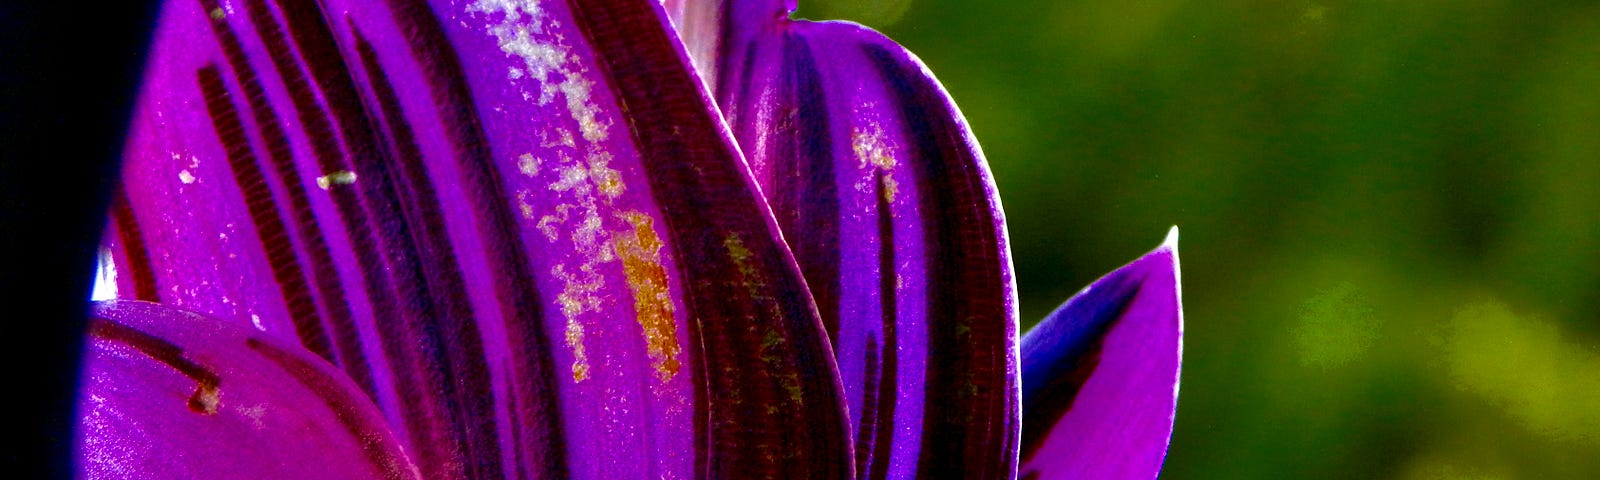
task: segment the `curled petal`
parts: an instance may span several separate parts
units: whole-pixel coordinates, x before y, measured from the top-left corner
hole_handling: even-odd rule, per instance
[[[1024,419],[1021,472],[1024,477],[1045,479],[1090,478],[1150,479],[1158,474],[1170,440],[1176,408],[1182,348],[1182,306],[1176,227],[1160,248],[1101,278],[1073,297],[1027,334],[1022,340]]]
[[[231,478],[380,479],[393,480],[421,478],[374,405],[341,372],[296,345],[284,343],[249,326],[136,300],[96,304],[90,316],[79,407],[78,467],[80,477],[116,479]]]

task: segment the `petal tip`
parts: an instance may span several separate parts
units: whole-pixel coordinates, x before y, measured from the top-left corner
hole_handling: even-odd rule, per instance
[[[1179,227],[1173,224],[1159,248],[1159,249],[1177,252],[1178,248],[1179,234]]]
[[[1170,229],[1166,238],[1159,249],[1171,252],[1172,268],[1175,294],[1178,299],[1179,329],[1181,336],[1182,326],[1182,295],[1181,264],[1179,258],[1178,250],[1179,230],[1178,226],[1174,225]]]

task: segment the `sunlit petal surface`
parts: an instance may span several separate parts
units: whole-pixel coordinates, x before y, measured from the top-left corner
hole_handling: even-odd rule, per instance
[[[526,0],[172,0],[163,11],[108,233],[119,296],[184,306],[291,341],[341,368],[378,405],[425,478],[541,478],[841,477],[851,475],[851,447],[841,387],[823,325],[772,216],[655,0],[558,2]]]
[[[151,303],[124,301],[95,304],[90,315],[79,410],[81,476],[93,479],[247,479],[270,478],[402,480],[420,478],[373,403],[338,370],[294,344],[284,343],[238,321],[222,320]]]
[[[855,461],[864,478],[905,478],[934,475],[1005,479],[1015,473],[1019,419],[1015,294],[1002,212],[988,168],[959,111],[927,69],[905,49],[872,30],[850,23],[788,20],[793,1],[668,1],[700,73],[714,93],[801,266],[834,343],[857,445]],[[704,27],[717,19],[721,28]]]
[[[1151,479],[1159,473],[1172,434],[1182,350],[1182,304],[1176,228],[1165,243],[1154,251],[1094,282],[1029,331],[1022,341],[1024,416],[1021,474],[1026,479]]]

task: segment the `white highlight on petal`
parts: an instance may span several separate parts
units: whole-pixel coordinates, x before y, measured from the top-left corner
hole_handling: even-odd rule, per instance
[[[112,252],[106,248],[101,248],[97,260],[95,280],[90,298],[91,301],[102,301],[116,299],[117,292],[116,272]]]

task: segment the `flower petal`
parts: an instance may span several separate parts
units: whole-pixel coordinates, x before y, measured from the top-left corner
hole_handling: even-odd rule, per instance
[[[375,406],[338,370],[293,344],[285,344],[248,326],[145,302],[122,301],[96,304],[90,316],[79,408],[79,476],[90,478],[149,479],[198,478],[420,479]]]
[[[1172,434],[1182,352],[1182,306],[1176,227],[1160,248],[1094,282],[1029,331],[1022,341],[1024,420],[1021,474],[1026,478],[1095,478],[1150,479],[1158,474]]]
[[[696,80],[656,1],[390,0],[383,2],[287,0],[176,0],[168,4],[126,162],[126,211],[115,219],[118,279],[150,279],[154,286],[130,289],[229,319],[251,321],[336,363],[377,401],[428,478],[607,478],[727,476],[836,477],[850,475],[850,447],[838,377],[824,332],[802,278],[734,144]]]
[[[1019,419],[1015,293],[1001,207],[988,168],[959,111],[927,69],[905,49],[872,30],[851,23],[790,21],[791,1],[703,1],[677,4],[676,17],[692,53],[715,52],[712,58],[697,58],[701,75],[714,82],[715,94],[802,268],[833,341],[856,434],[856,466],[870,478],[906,478],[921,472],[974,478],[1009,477],[1015,473]],[[699,28],[706,18],[720,18],[722,29]]]

